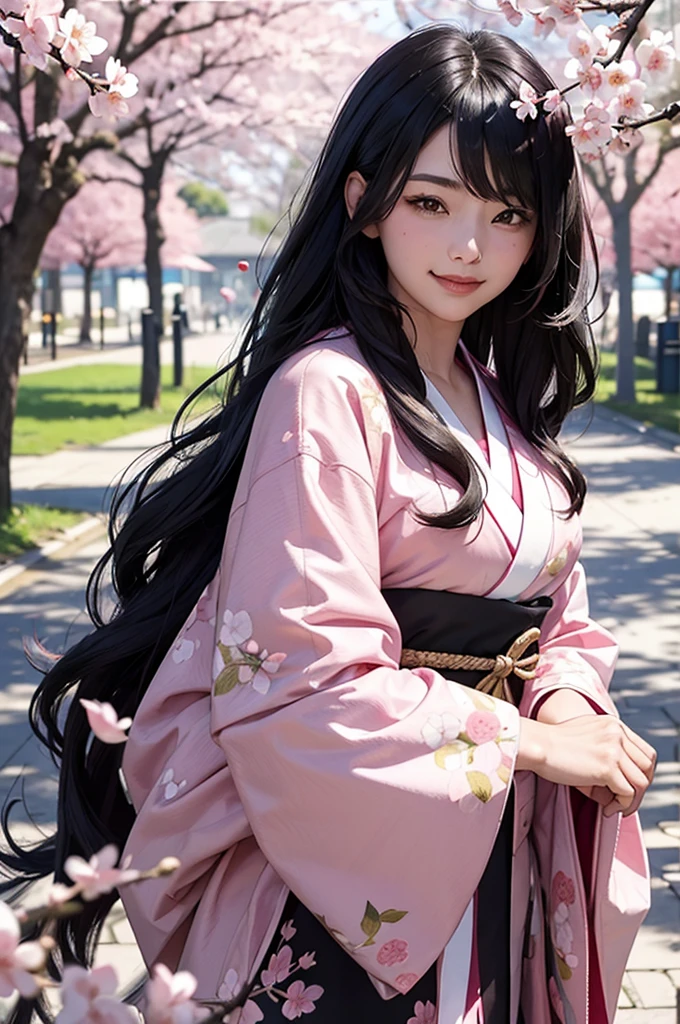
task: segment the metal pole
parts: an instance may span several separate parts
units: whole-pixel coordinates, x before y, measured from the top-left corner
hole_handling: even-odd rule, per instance
[[[56,329],[56,313],[52,312],[50,315],[51,348],[51,357],[53,361],[57,359]]]
[[[104,349],[104,308],[102,305],[100,308],[100,349]]]
[[[183,346],[182,341],[183,331],[181,314],[174,314],[171,316],[173,341],[174,363],[174,372],[173,383],[175,387],[180,387],[183,382]]]

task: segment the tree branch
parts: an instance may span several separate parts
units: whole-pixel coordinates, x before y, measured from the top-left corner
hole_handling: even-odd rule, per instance
[[[666,120],[672,120],[680,114],[680,101],[674,101],[666,106],[663,110],[654,114],[647,118],[635,121],[624,117],[621,122],[613,125],[612,127],[618,130],[631,129],[640,128],[644,126]]]
[[[23,114],[21,95],[21,54],[18,50],[14,50],[14,74],[13,78],[14,94],[14,100],[13,102],[15,115],[17,119],[19,134],[21,142],[24,147],[28,144],[28,133],[27,128]]]

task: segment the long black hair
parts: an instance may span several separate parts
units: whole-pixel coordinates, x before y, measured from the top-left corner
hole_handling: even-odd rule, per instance
[[[594,345],[586,314],[590,283],[595,288],[597,262],[571,142],[564,132],[570,116],[565,102],[553,112],[520,122],[510,105],[524,80],[541,96],[555,84],[528,52],[504,36],[439,24],[415,32],[383,53],[361,76],[341,110],[318,159],[291,226],[269,272],[235,360],[199,388],[193,398],[224,375],[225,396],[217,410],[189,429],[183,429],[185,406],[177,416],[169,443],[113,497],[109,529],[110,546],[88,581],[87,603],[94,630],[54,663],[35,692],[30,711],[32,728],[60,764],[57,833],[28,852],[15,843],[2,860],[24,882],[53,872],[63,882],[67,855],[90,856],[108,842],[123,847],[134,817],[117,779],[121,748],[93,740],[78,697],[110,702],[121,716],[133,716],[160,663],[219,564],[229,512],[257,407],[267,382],[280,364],[325,329],[344,326],[351,330],[364,359],[382,385],[394,423],[418,449],[460,482],[463,496],[451,511],[422,519],[437,528],[452,529],[474,520],[483,502],[480,481],[468,455],[427,407],[422,376],[401,320],[408,313],[388,291],[386,262],[379,242],[361,233],[391,211],[425,142],[440,128],[449,125],[457,172],[471,193],[480,198],[522,204],[537,213],[538,226],[531,254],[509,287],[465,322],[462,337],[469,350],[485,364],[494,364],[505,405],[524,435],[549,460],[568,493],[568,515],[580,510],[586,489],[583,476],[555,440],[567,412],[592,396],[595,374]],[[58,922],[57,939],[62,961],[90,964],[99,928],[116,894],[70,920]],[[347,214],[343,192],[348,173],[359,170],[368,184],[352,219]],[[108,583],[117,596],[114,613],[107,611]]]

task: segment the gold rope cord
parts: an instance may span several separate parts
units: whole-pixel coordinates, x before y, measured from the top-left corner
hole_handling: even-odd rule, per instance
[[[505,655],[500,654],[493,658],[485,658],[428,651],[417,651],[406,647],[402,651],[400,666],[405,668],[428,667],[439,669],[484,671],[488,673],[474,688],[502,699],[511,700],[511,695],[506,680],[513,673],[523,680],[534,678],[539,658],[538,653],[524,657],[526,650],[540,639],[540,630],[536,627],[532,627],[520,635],[513,643]]]

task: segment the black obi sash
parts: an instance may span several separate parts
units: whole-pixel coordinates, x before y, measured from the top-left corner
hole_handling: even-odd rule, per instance
[[[522,603],[426,589],[384,589],[382,593],[398,623],[402,638],[402,647],[420,651],[466,655],[492,659],[507,652],[518,637],[532,627],[540,627],[553,602],[548,596]],[[514,811],[514,794],[511,790],[496,840],[478,888],[476,926],[477,954],[485,1024],[507,1024],[511,1019],[510,992],[510,905]],[[483,671],[437,668],[438,672],[446,678],[474,688],[485,675]],[[519,705],[524,681],[512,673],[507,679],[514,703]],[[535,654],[538,645],[534,644],[527,649],[527,654]]]

